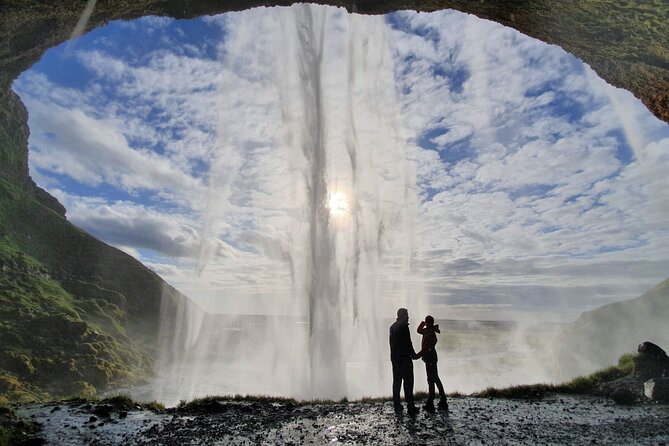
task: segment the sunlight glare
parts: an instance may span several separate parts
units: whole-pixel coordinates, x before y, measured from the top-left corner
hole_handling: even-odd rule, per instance
[[[345,215],[349,209],[348,202],[345,195],[339,191],[334,191],[329,193],[328,200],[328,208],[330,212],[333,217],[337,217]]]

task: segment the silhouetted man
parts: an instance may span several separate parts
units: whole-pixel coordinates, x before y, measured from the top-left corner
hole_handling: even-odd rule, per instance
[[[390,345],[393,376],[393,382],[392,386],[394,410],[398,413],[402,413],[402,406],[400,400],[400,388],[403,382],[405,400],[407,404],[407,413],[412,416],[419,412],[414,403],[413,392],[414,377],[412,360],[417,359],[417,356],[412,344],[408,325],[409,317],[407,309],[401,308],[397,310],[397,320],[390,327],[389,339]]]

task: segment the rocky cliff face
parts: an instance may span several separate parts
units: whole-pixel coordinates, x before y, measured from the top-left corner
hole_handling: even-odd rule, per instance
[[[28,116],[27,111],[18,96],[12,90],[5,89],[0,92],[0,126],[0,175],[17,186],[24,187],[30,183],[28,172],[28,139],[29,131],[27,125]]]
[[[28,142],[29,130],[27,125],[28,113],[18,96],[9,89],[0,90],[0,176],[31,195],[41,203],[60,215],[65,216],[66,210],[56,199],[35,184],[29,175],[28,162]]]
[[[0,178],[0,402],[4,399],[16,401],[81,394],[90,396],[107,388],[135,383],[151,373],[159,342],[169,343],[174,330],[160,324],[161,314],[174,314],[178,303],[186,299],[137,260],[81,231],[63,218],[64,210],[59,203],[24,177],[18,176],[15,186]]]
[[[67,222],[62,216],[38,202],[31,194],[0,179],[0,399],[17,400],[77,394],[91,395],[110,387],[134,383],[151,373],[156,350],[160,341],[169,342],[158,335],[169,337],[174,331],[168,326],[159,327],[161,314],[174,313],[177,303],[185,298],[135,259],[116,249],[101,242]]]

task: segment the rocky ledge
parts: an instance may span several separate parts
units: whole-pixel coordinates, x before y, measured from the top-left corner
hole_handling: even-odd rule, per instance
[[[536,400],[517,400],[464,397],[450,399],[450,413],[420,413],[415,417],[395,416],[391,401],[306,404],[258,400],[239,401],[210,399],[187,407],[156,411],[135,407],[118,407],[80,402],[62,404],[22,406],[18,410],[20,415],[42,426],[42,432],[30,441],[64,445],[149,445],[218,444],[241,445],[364,444],[406,445],[513,444],[521,445],[552,444],[588,445],[595,444],[669,444],[669,413],[666,406],[656,405],[620,406],[607,399],[559,394]]]
[[[665,403],[669,403],[669,357],[663,349],[657,345],[646,340],[638,346],[638,355],[634,357],[634,369],[632,373],[620,379],[606,383],[600,386],[599,393],[612,399],[619,404],[634,404],[639,402],[650,401]]]

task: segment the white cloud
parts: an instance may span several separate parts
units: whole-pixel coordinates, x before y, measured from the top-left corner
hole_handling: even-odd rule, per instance
[[[115,127],[111,122],[93,118],[76,109],[68,109],[52,104],[46,105],[27,99],[31,112],[30,121],[33,129],[31,161],[33,166],[41,170],[67,175],[82,183],[96,186],[104,182],[116,187],[131,191],[137,189],[162,190],[192,190],[196,191],[202,187],[198,180],[181,171],[166,159],[154,153],[144,150],[131,148],[121,129]]]
[[[656,228],[669,222],[669,209],[661,203],[664,181],[657,172],[667,167],[667,160],[652,159],[652,154],[669,148],[663,138],[650,143],[634,156],[650,158],[642,167],[638,162],[627,163],[617,158],[624,145],[612,132],[622,128],[610,100],[623,93],[627,107],[621,122],[630,122],[633,113],[637,132],[653,139],[669,134],[665,125],[656,126],[647,112],[642,115],[626,93],[613,90],[558,48],[546,46],[500,26],[445,11],[434,15],[403,13],[404,25],[392,33],[392,45],[400,60],[410,61],[398,67],[403,114],[416,142],[428,130],[436,128],[450,129],[431,139],[441,153],[414,148],[410,152],[418,165],[419,183],[423,189],[417,254],[432,281],[458,282],[468,296],[495,295],[484,292],[483,284],[492,287],[514,278],[519,285],[535,283],[546,285],[545,305],[550,305],[552,291],[565,277],[546,265],[535,269],[537,262],[559,265],[567,261],[574,284],[596,282],[611,289],[605,301],[631,297],[667,275],[659,266],[667,262],[666,236]],[[443,83],[435,73],[457,67],[467,74],[461,91]],[[474,276],[443,268],[453,257],[476,267]],[[574,306],[598,301],[593,291],[572,293]],[[529,259],[524,266],[498,274],[493,264]],[[431,30],[430,38],[420,39],[405,30],[407,26]],[[640,262],[640,252],[647,252],[653,269]],[[583,267],[595,260],[599,266],[595,269]],[[590,272],[588,277],[578,273],[579,267]],[[622,269],[618,262],[629,260]]]
[[[120,245],[117,248],[136,259],[141,261],[142,257],[139,251],[139,250],[136,249],[132,247]]]
[[[72,196],[61,192],[56,194],[68,210],[68,217],[70,221],[103,240],[121,247],[137,249],[148,249],[167,256],[177,258],[195,256],[200,247],[200,237],[195,223],[191,217],[148,208],[139,204],[128,202],[109,202],[100,199]]]
[[[412,251],[431,294],[468,300],[486,311],[511,305],[514,310],[565,305],[582,308],[634,295],[664,276],[661,266],[669,260],[669,210],[663,200],[668,183],[669,131],[626,93],[611,89],[568,53],[492,23],[449,11],[432,14],[399,13],[393,27],[368,17],[345,18],[341,9],[329,15],[322,68],[323,136],[328,145],[328,181],[347,191],[359,211],[362,252],[387,247],[379,276],[391,278],[402,256],[391,248]],[[116,59],[100,49],[77,53],[80,62],[96,76],[80,90],[53,85],[41,74],[26,75],[16,84],[31,113],[31,166],[42,184],[58,186],[56,173],[93,186],[106,185],[133,193],[138,202],[79,197],[72,191],[63,193],[71,220],[106,240],[130,250],[147,249],[179,260],[177,264],[148,258],[155,270],[190,289],[225,288],[233,294],[289,293],[291,261],[297,263],[298,239],[304,229],[308,161],[299,146],[310,138],[298,124],[306,115],[298,96],[308,79],[296,71],[300,61],[291,59],[298,46],[279,25],[294,25],[284,11],[261,9],[203,19],[225,30],[217,61],[205,57],[201,46],[156,51],[135,59]],[[409,194],[414,174],[420,202],[415,216],[397,210]],[[168,22],[146,18],[157,36]],[[633,155],[627,155],[630,133],[644,135],[632,140]],[[141,191],[150,191],[152,205],[142,201]],[[391,55],[395,66],[396,91],[392,88]],[[413,230],[401,227],[413,218]],[[351,163],[358,166],[354,184]],[[367,42],[358,50],[351,42]],[[356,69],[342,71],[350,62]],[[404,135],[408,141],[396,150]]]

